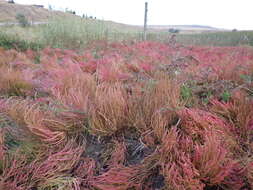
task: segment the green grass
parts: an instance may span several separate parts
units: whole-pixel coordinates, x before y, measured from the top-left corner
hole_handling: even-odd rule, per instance
[[[84,19],[77,17],[73,18],[68,18],[62,19],[56,18],[51,20],[48,24],[23,28],[19,26],[0,27],[0,46],[7,48],[14,48],[23,50],[28,48],[37,49],[42,47],[49,46],[56,48],[79,49],[85,47],[90,42],[96,40],[116,41],[129,40],[142,40],[142,29],[137,27],[133,27],[121,24],[105,21],[89,19]],[[186,45],[216,46],[228,46],[249,45],[253,46],[253,31],[249,31],[247,32],[222,32],[212,33],[190,34],[177,34],[176,41],[181,44]],[[147,40],[163,42],[168,42],[171,34],[167,32],[148,31],[147,36]]]
[[[6,49],[15,49],[20,51],[24,51],[28,49],[37,50],[41,49],[44,46],[38,42],[35,42],[22,39],[17,36],[12,35],[2,32],[0,32],[0,47],[2,47]]]
[[[47,24],[37,26],[33,26],[24,28],[17,26],[0,27],[0,33],[6,36],[10,36],[11,40],[14,35],[16,40],[19,39],[27,42],[28,43],[38,43],[43,46],[50,46],[56,48],[67,48],[76,49],[84,47],[90,42],[96,40],[118,41],[136,39],[142,39],[142,34],[140,28],[128,27],[125,25],[115,23],[106,21],[87,19],[82,19],[77,17],[75,18],[69,18],[61,19],[57,18],[53,19]]]
[[[178,42],[185,45],[193,45],[212,46],[232,46],[245,45],[249,45],[253,46],[253,31],[240,31],[236,32],[220,32],[212,33],[192,34],[181,34],[177,35],[177,42]]]
[[[141,33],[139,28],[128,27],[124,25],[110,22],[106,21],[86,19],[77,18],[73,19],[55,19],[48,23],[48,24],[41,27],[40,33],[41,43],[54,47],[77,48],[82,47],[91,41],[98,40],[117,41],[133,39],[141,39]]]
[[[177,43],[184,45],[188,45],[209,46],[233,46],[248,45],[253,46],[253,31],[243,31],[233,32],[227,31],[229,32],[213,32],[205,33],[185,34],[177,34],[176,39]],[[172,34],[165,32],[149,32],[147,36],[148,41],[149,40],[156,41],[160,41],[160,42],[164,41],[168,41]]]
[[[103,22],[86,22],[82,19],[66,19],[64,20],[60,19],[56,19],[51,21],[46,25],[42,27],[41,28],[41,35],[40,35],[42,43],[49,45],[53,47],[64,47],[69,48],[74,47],[76,48],[81,47],[87,43],[89,41],[106,39],[106,29],[103,24]]]

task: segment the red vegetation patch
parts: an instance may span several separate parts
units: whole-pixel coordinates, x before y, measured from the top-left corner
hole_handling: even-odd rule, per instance
[[[126,43],[93,43],[86,49],[81,52],[48,48],[36,53],[31,51],[23,53],[0,49],[0,189],[23,190],[54,190],[58,189],[79,190],[208,190],[249,190],[253,188],[253,69],[253,48],[243,47],[172,47],[162,43],[148,42]]]

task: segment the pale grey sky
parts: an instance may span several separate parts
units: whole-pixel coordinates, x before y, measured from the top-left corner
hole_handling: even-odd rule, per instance
[[[155,25],[190,25],[194,24],[201,25],[207,25],[220,28],[232,29],[235,28],[243,30],[253,30],[253,0],[146,0],[149,4],[149,9],[148,24]],[[139,25],[143,24],[144,6],[145,0],[16,0],[17,3],[30,4],[44,4],[47,8],[49,4],[59,9],[63,9],[67,8],[75,10],[80,14],[84,13],[99,18],[99,19],[110,20],[127,24]]]

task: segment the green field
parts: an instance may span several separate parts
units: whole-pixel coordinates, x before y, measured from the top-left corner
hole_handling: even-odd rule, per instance
[[[0,45],[7,48],[12,47],[22,49],[30,48],[34,49],[48,46],[56,48],[61,48],[76,49],[86,47],[88,43],[98,40],[103,40],[111,42],[115,41],[132,40],[138,41],[142,39],[142,27],[130,26],[106,21],[90,19],[84,19],[77,17],[73,18],[63,19],[53,19],[47,24],[27,27],[13,26],[5,26],[0,27]],[[230,46],[249,45],[253,45],[253,31],[239,31],[235,32],[214,32],[195,34],[177,34],[176,39],[176,43],[184,45],[215,46]],[[149,30],[147,36],[147,40],[151,41],[168,42],[172,34],[168,32],[162,32],[153,30]]]
[[[236,32],[224,32],[208,33],[196,34],[192,34],[178,35],[178,42],[187,45],[195,45],[214,46],[229,46],[248,45],[253,45],[253,31],[240,31]]]

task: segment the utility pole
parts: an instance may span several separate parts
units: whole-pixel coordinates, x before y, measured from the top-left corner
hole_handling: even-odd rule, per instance
[[[148,2],[145,2],[145,8],[144,23],[144,27],[143,40],[146,41],[147,35],[147,20],[148,6]]]

